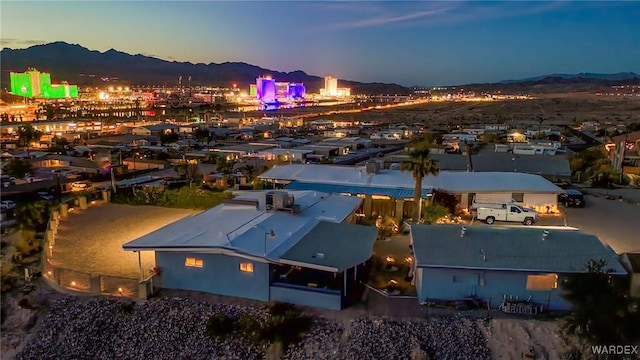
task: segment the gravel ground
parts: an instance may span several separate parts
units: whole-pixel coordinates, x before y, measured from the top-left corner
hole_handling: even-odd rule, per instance
[[[199,211],[158,207],[105,204],[100,202],[95,205],[91,205],[87,210],[70,213],[68,218],[61,220],[51,260],[54,266],[88,273],[133,278],[139,278],[138,258],[136,253],[122,250],[122,245],[130,241],[142,236],[189,215],[197,214]],[[154,251],[142,252],[143,269],[152,269],[155,265]]]
[[[225,304],[213,304],[178,298],[164,298],[137,304],[122,298],[82,298],[66,296],[52,302],[49,312],[16,359],[211,359],[263,359],[267,349],[249,344],[237,335],[218,340],[206,335],[206,321],[212,314],[223,313],[235,317],[245,312],[255,317],[267,317],[266,307],[249,307]],[[489,349],[477,321],[461,317],[434,318],[426,321],[391,320],[380,318],[362,317],[351,321],[347,330],[341,322],[321,317],[314,317],[311,330],[298,345],[290,347],[283,355],[282,359],[405,359],[416,358],[449,359],[490,359]],[[135,304],[129,310],[127,304]]]

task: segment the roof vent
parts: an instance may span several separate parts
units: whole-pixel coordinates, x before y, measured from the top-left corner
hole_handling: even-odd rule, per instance
[[[542,239],[543,241],[549,236],[549,232],[548,230],[544,230],[543,233]]]
[[[462,226],[461,231],[461,237],[464,237],[465,233],[466,235],[466,230],[467,230],[465,226]]]
[[[483,248],[482,250],[481,248],[480,252],[483,261],[486,261],[486,253]]]
[[[325,258],[325,254],[323,253],[317,253],[311,257],[321,259],[324,259]]]

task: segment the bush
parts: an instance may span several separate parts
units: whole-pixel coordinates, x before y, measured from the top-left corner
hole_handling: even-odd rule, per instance
[[[265,329],[266,340],[270,342],[280,342],[285,349],[291,344],[299,342],[303,334],[307,332],[310,328],[311,318],[305,315],[295,306],[291,304],[281,303],[276,303],[270,306],[270,316],[269,321]]]
[[[113,198],[113,202],[117,203],[133,205],[143,205],[160,206],[176,208],[207,209],[220,204],[222,201],[231,197],[231,193],[213,190],[209,190],[198,188],[183,187],[178,189],[168,189],[161,187],[144,187],[136,189],[120,189]]]
[[[311,318],[305,315],[295,306],[291,304],[281,303],[275,303],[269,306],[269,316],[266,322],[261,322],[253,316],[246,314],[242,314],[238,322],[238,327],[241,332],[243,337],[255,345],[261,345],[278,342],[283,345],[284,350],[290,345],[299,342],[303,334],[307,332],[311,325]]]
[[[425,223],[430,224],[435,222],[449,214],[449,209],[441,205],[436,204],[432,205],[428,205],[423,208],[423,214],[422,212],[423,218]]]
[[[136,303],[132,302],[121,303],[120,310],[124,313],[129,314],[133,313],[135,305],[135,304]]]
[[[227,336],[231,334],[236,328],[236,320],[227,315],[223,314],[215,314],[209,318],[206,325],[206,329],[207,333],[210,337],[215,338]]]

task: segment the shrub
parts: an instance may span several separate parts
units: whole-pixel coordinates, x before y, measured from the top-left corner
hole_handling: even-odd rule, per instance
[[[304,333],[309,330],[311,322],[311,318],[305,315],[295,306],[291,304],[279,303],[275,303],[270,308],[270,316],[269,321],[265,330],[266,340],[270,342],[280,342],[283,346],[285,350],[291,344],[299,342]]]
[[[26,298],[22,298],[18,301],[18,305],[21,309],[25,309],[32,310],[37,308],[32,304],[32,303],[30,299]]]
[[[123,313],[131,314],[134,310],[135,304],[134,302],[126,302],[121,304],[120,309]]]
[[[438,221],[439,219],[444,217],[449,214],[449,209],[441,205],[436,204],[424,206],[422,215],[425,223],[430,224]]]
[[[206,326],[206,330],[208,335],[213,338],[228,336],[230,334],[235,330],[236,326],[236,320],[229,316],[224,314],[215,314],[208,319]]]
[[[266,322],[262,322],[252,316],[247,314],[243,314],[238,321],[238,327],[241,332],[243,337],[252,343],[257,345],[261,345],[278,342],[286,349],[289,345],[299,342],[303,334],[307,332],[311,325],[311,318],[305,315],[295,306],[291,304],[281,303],[275,303],[269,306],[269,316]]]
[[[27,257],[41,250],[42,249],[42,245],[41,241],[36,238],[36,232],[32,230],[21,230],[21,236],[13,241],[13,245],[19,255],[22,255],[22,257]]]

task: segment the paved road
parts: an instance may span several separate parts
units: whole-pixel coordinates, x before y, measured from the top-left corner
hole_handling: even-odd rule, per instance
[[[608,200],[602,196],[596,197],[587,195],[586,200],[587,204],[585,208],[573,208],[563,209],[566,213],[567,225],[578,228],[584,232],[593,234],[597,236],[604,242],[608,244],[618,253],[633,251],[640,251],[640,206],[626,202],[622,202],[617,200]],[[564,221],[564,217],[556,217],[552,218],[543,218],[537,225],[563,225]]]

